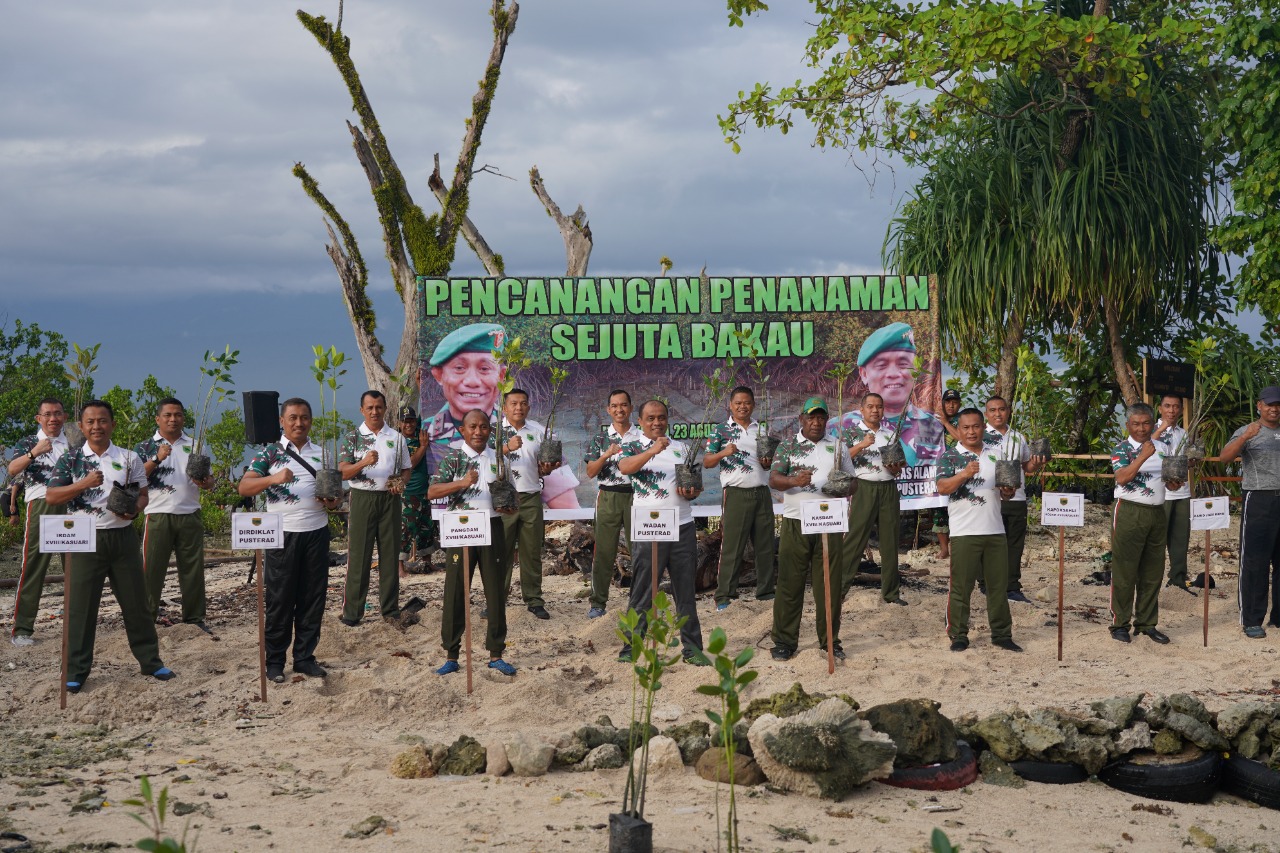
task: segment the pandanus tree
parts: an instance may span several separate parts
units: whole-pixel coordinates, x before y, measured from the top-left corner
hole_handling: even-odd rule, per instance
[[[873,3],[818,3],[820,16],[805,53],[818,77],[776,89],[765,83],[741,94],[720,124],[734,147],[749,123],[788,130],[802,116],[814,126],[816,144],[883,148],[930,170],[891,231],[889,256],[895,268],[938,271],[942,284],[943,330],[952,352],[999,347],[1001,394],[1012,396],[1017,349],[1026,329],[1068,325],[1091,332],[1105,328],[1112,367],[1126,402],[1139,397],[1130,363],[1133,323],[1193,312],[1210,263],[1205,246],[1216,182],[1200,129],[1209,88],[1208,58],[1213,19],[1207,4],[1151,0],[1069,0],[1034,5],[1014,0],[920,4],[880,0]],[[745,16],[768,8],[762,0],[728,0],[731,23],[741,25]],[[922,229],[944,225],[933,237]]]

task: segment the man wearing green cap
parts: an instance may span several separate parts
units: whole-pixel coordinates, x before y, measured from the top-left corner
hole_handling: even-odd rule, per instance
[[[938,459],[943,452],[945,430],[933,414],[912,404],[910,400],[916,381],[912,375],[916,350],[911,326],[902,322],[895,322],[882,327],[867,337],[858,353],[859,376],[867,391],[880,395],[884,402],[884,423],[891,429],[896,428],[900,419],[906,418],[899,434],[908,467]],[[843,414],[839,427],[841,431],[861,422],[862,416],[860,410]]]
[[[802,505],[805,501],[821,499],[820,491],[837,461],[835,456],[837,443],[827,432],[828,410],[826,402],[821,397],[810,397],[801,408],[798,433],[782,442],[775,455],[769,477],[769,487],[782,492],[784,506],[779,546],[771,657],[783,662],[793,657],[798,645],[806,579],[811,581],[816,609],[816,626],[820,648],[826,649],[828,615],[831,620],[834,656],[842,660],[846,657],[839,640],[840,608],[824,584],[822,534],[802,534]],[[833,590],[840,582],[842,537],[827,535],[828,562]]]
[[[423,422],[422,431],[430,445],[427,455],[428,470],[434,472],[451,447],[462,441],[461,424],[467,412],[476,409],[496,414],[499,400],[498,384],[505,375],[505,368],[496,361],[492,351],[503,346],[506,333],[501,325],[490,323],[474,323],[455,329],[439,341],[429,360],[431,375],[441,388],[446,403],[437,413]],[[575,508],[579,506],[574,489],[579,483],[570,466],[562,466],[543,479],[542,498],[545,506],[552,508]]]

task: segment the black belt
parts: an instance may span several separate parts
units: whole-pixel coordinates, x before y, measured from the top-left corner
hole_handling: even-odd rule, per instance
[[[599,485],[599,491],[627,494],[633,494],[634,492],[633,487],[629,485]]]
[[[1280,496],[1280,489],[1249,489],[1243,491],[1249,494],[1261,494],[1273,496]]]

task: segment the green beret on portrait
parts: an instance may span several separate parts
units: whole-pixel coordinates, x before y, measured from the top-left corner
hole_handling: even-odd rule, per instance
[[[491,352],[504,344],[505,330],[501,325],[490,323],[475,323],[458,328],[446,335],[437,345],[428,364],[433,367],[442,365],[457,354],[467,352]]]
[[[872,333],[864,342],[858,353],[857,363],[859,367],[864,366],[879,354],[883,352],[900,350],[916,352],[912,327],[908,323],[896,322],[885,326]]]

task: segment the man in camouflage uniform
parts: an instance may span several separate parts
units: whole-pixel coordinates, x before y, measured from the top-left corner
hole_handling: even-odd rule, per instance
[[[629,392],[617,388],[609,394],[607,409],[611,422],[595,432],[585,454],[586,475],[597,480],[599,488],[595,507],[594,528],[594,543],[590,603],[588,619],[604,617],[617,557],[619,531],[625,531],[626,540],[630,543],[630,529],[633,494],[630,478],[619,473],[617,460],[626,444],[640,439],[644,436],[631,422],[633,406]]]
[[[432,519],[430,503],[426,497],[430,478],[425,457],[430,446],[424,432],[420,430],[421,422],[416,411],[411,405],[400,406],[399,415],[400,432],[404,436],[410,452],[412,473],[402,495],[401,522],[401,540],[399,558],[399,573],[402,578],[408,575],[408,561],[412,552],[416,549],[420,560],[429,568],[431,555],[437,546],[435,523]]]
[[[846,655],[840,641],[840,606],[833,593],[841,582],[839,573],[843,536],[827,535],[828,563],[831,585],[830,595],[824,583],[823,558],[823,534],[802,532],[802,505],[805,501],[822,499],[821,488],[825,485],[833,467],[839,442],[827,433],[828,407],[823,398],[811,397],[801,407],[798,433],[784,440],[778,449],[770,471],[769,486],[782,493],[784,507],[779,545],[776,595],[773,608],[772,659],[787,661],[797,652],[806,581],[811,583],[816,611],[816,629],[820,646],[825,653],[828,636],[827,620],[830,615],[833,657],[844,661]]]
[[[506,675],[515,675],[516,668],[504,660],[507,632],[505,605],[507,591],[505,586],[507,550],[505,543],[503,518],[493,508],[489,486],[496,478],[497,461],[494,449],[489,446],[492,429],[486,411],[475,409],[465,415],[462,425],[463,442],[450,450],[432,475],[427,497],[433,501],[444,501],[450,511],[484,510],[489,512],[491,543],[488,547],[446,548],[446,572],[441,629],[442,643],[448,659],[435,673],[443,676],[460,671],[459,660],[473,569],[478,567],[488,613],[485,644],[490,656],[488,667]],[[470,565],[463,565],[464,550],[469,552]]]
[[[51,505],[46,501],[47,483],[58,461],[68,450],[68,442],[62,430],[66,417],[63,404],[55,398],[45,398],[39,402],[36,418],[40,426],[35,434],[23,438],[15,448],[14,457],[7,466],[8,476],[24,479],[27,510],[21,573],[16,598],[11,643],[22,648],[34,644],[33,633],[45,576],[54,554],[39,552],[39,518],[44,515],[63,514],[64,507]],[[13,506],[14,518],[18,516],[18,507]]]
[[[961,394],[953,389],[947,389],[942,396],[942,410],[939,416],[939,421],[946,431],[944,438],[946,448],[953,447],[959,438],[958,427],[959,417],[958,413],[962,406]],[[949,535],[950,531],[947,504],[935,508],[933,519],[933,528],[939,540],[939,559],[950,559]]]
[[[899,434],[905,453],[907,467],[937,460],[943,452],[945,430],[933,414],[910,403],[915,379],[911,376],[917,351],[911,327],[907,323],[896,322],[887,325],[868,336],[859,351],[857,360],[860,379],[868,392],[879,394],[884,399],[884,422],[890,428],[896,428],[900,418],[907,418]],[[841,431],[861,421],[861,411],[854,411],[843,414],[839,427]]]
[[[718,468],[722,487],[721,527],[723,535],[718,568],[718,582],[715,598],[718,611],[728,608],[731,600],[738,598],[738,585],[747,539],[752,541],[756,576],[756,599],[764,602],[775,598],[773,498],[768,485],[768,467],[773,459],[760,459],[757,453],[760,424],[753,420],[754,396],[751,388],[740,386],[732,390],[729,403],[730,419],[717,425],[708,442],[703,462],[705,469]]]
[[[881,564],[881,593],[883,602],[905,606],[907,602],[901,597],[898,567],[898,541],[900,525],[900,499],[896,482],[900,467],[881,462],[881,449],[893,443],[893,431],[883,423],[884,402],[879,394],[869,392],[864,396],[861,410],[862,422],[847,429],[838,443],[842,453],[848,452],[859,487],[851,499],[849,529],[844,538],[842,566],[843,583],[842,594],[846,594],[852,585],[869,540],[873,523],[877,526]]]
[[[194,447],[191,437],[184,432],[185,412],[182,402],[168,396],[157,403],[155,419],[157,430],[153,436],[137,445],[134,451],[143,462],[147,474],[150,499],[146,508],[143,538],[143,570],[150,618],[157,619],[170,556],[176,556],[183,623],[196,625],[211,634],[205,623],[206,595],[204,560],[204,526],[201,520],[199,490],[212,488],[215,482],[212,474],[199,482],[190,479],[185,472]]]
[[[1130,643],[1130,624],[1136,634],[1145,634],[1159,644],[1167,644],[1171,640],[1155,627],[1158,621],[1158,596],[1164,572],[1167,522],[1164,507],[1166,486],[1177,489],[1182,483],[1166,483],[1161,476],[1163,446],[1151,440],[1156,416],[1149,405],[1139,403],[1128,406],[1126,426],[1128,436],[1112,449],[1111,460],[1115,476],[1115,506],[1113,511],[1111,608],[1113,617],[1110,633],[1114,640]]]

